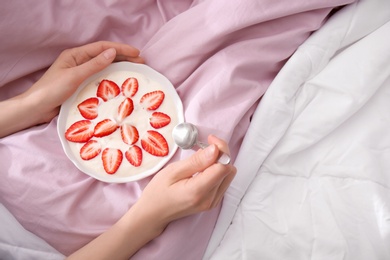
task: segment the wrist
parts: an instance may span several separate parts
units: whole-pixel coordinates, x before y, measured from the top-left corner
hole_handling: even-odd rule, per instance
[[[50,122],[52,118],[58,114],[59,108],[53,108],[51,104],[51,100],[46,97],[48,95],[43,90],[39,90],[39,87],[34,90],[35,84],[29,90],[19,96],[20,99],[24,106],[26,110],[26,114],[28,114],[31,119],[31,126],[36,125],[42,124]]]
[[[130,231],[135,228],[133,227],[142,229],[142,231],[145,240],[151,240],[160,235],[164,230],[168,224],[168,223],[162,220],[160,215],[154,214],[152,209],[144,205],[138,201],[129,210],[123,217],[125,223],[127,223],[127,227]]]
[[[34,108],[35,104],[28,99],[25,94],[21,94],[10,99],[0,102],[0,138],[5,136],[27,128],[35,125],[41,123],[41,116]]]

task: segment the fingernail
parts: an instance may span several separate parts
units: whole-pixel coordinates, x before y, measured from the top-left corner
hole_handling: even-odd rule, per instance
[[[210,145],[208,146],[204,149],[204,150],[206,158],[213,158],[214,156],[215,151],[216,147],[215,145]]]
[[[116,54],[116,50],[113,48],[109,48],[111,49],[108,49],[103,52],[103,56],[108,60],[109,60],[113,59]]]

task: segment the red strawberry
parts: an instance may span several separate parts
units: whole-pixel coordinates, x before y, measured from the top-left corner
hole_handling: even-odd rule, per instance
[[[114,132],[115,132],[118,127],[117,123],[112,120],[108,119],[104,119],[97,124],[94,129],[94,136],[97,137],[103,137],[109,135]]]
[[[118,85],[114,82],[109,80],[103,79],[100,83],[97,90],[97,94],[96,95],[101,98],[105,101],[107,101],[115,97],[120,94],[120,89]]]
[[[156,129],[161,128],[167,125],[171,122],[171,118],[168,115],[161,112],[154,112],[153,111],[152,116],[150,119],[150,125],[154,128]]]
[[[131,125],[125,124],[121,126],[121,134],[123,142],[127,144],[132,145],[138,141],[139,137],[139,133],[136,127],[135,127]]]
[[[73,124],[67,129],[65,133],[65,137],[68,141],[80,143],[86,142],[91,138],[92,138],[94,131],[94,127],[91,121],[87,120],[80,120],[82,121],[78,121]]]
[[[118,117],[119,121],[121,121],[132,113],[134,109],[134,105],[132,99],[128,98],[127,98],[119,105],[118,110]]]
[[[156,131],[150,129],[141,141],[141,145],[144,150],[152,155],[162,157],[168,155],[169,151],[169,149],[168,144],[166,140],[161,134]]]
[[[131,77],[131,78],[126,79],[123,83],[121,87],[122,93],[125,95],[123,96],[129,97],[129,98],[134,96],[137,93],[139,85],[138,82],[139,81],[135,78]]]
[[[108,174],[114,174],[118,169],[121,164],[123,159],[123,155],[121,151],[122,150],[111,148],[107,148],[103,150],[102,156],[103,166],[105,170]]]
[[[98,141],[94,140],[90,140],[82,146],[80,150],[80,155],[83,160],[89,160],[96,157],[101,151],[101,145]]]
[[[78,108],[82,116],[86,119],[95,119],[98,115],[98,106],[99,102],[98,98],[89,98],[85,100],[78,105]]]
[[[143,106],[145,108],[148,110],[156,110],[162,103],[165,97],[165,95],[163,91],[158,90],[156,91],[150,92],[145,94],[141,97],[140,102]]]
[[[142,151],[140,147],[135,145],[131,147],[125,152],[125,156],[130,163],[131,164],[136,167],[140,166],[142,162]]]

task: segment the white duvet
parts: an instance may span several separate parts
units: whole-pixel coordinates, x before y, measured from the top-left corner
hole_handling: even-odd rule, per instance
[[[390,0],[364,0],[345,8],[331,18],[324,26],[299,48],[279,74],[263,98],[256,112],[237,160],[238,174],[225,197],[222,211],[206,254],[205,259],[350,259],[390,259]]]

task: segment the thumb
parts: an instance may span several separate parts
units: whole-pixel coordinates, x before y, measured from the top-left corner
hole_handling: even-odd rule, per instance
[[[114,48],[110,48],[97,55],[97,56],[82,64],[73,68],[73,73],[75,73],[76,74],[78,79],[80,79],[80,82],[84,81],[85,79],[102,70],[112,63],[116,56],[116,51]]]
[[[174,163],[174,175],[175,181],[186,178],[190,177],[195,174],[204,170],[216,162],[219,152],[217,145],[212,144],[204,149],[199,150],[194,154],[188,158]]]

